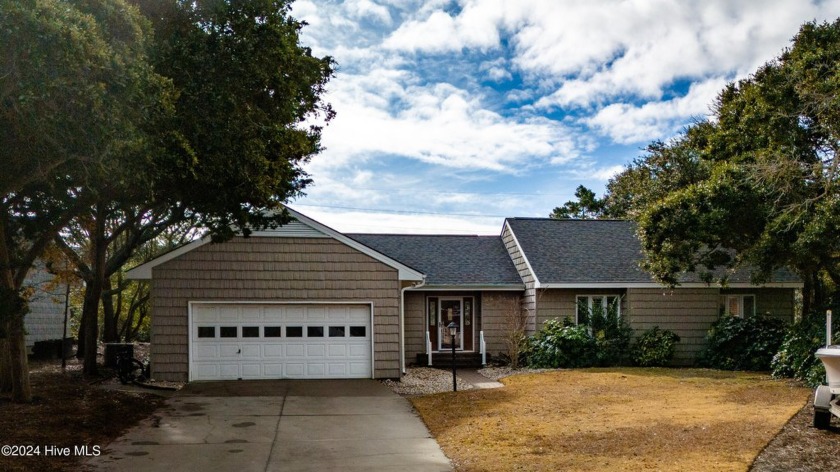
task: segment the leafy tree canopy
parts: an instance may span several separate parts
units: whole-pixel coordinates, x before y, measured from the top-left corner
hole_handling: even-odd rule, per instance
[[[610,183],[610,200],[638,219],[640,235],[646,255],[645,268],[666,284],[676,284],[681,272],[694,271],[709,272],[716,268],[752,267],[755,282],[769,281],[777,268],[791,267],[808,282],[824,270],[837,284],[840,258],[840,196],[837,192],[840,127],[840,20],[831,24],[806,23],[794,39],[792,47],[746,79],[728,85],[716,99],[711,120],[691,126],[682,137],[668,144],[654,143],[645,159],[635,163]]]
[[[568,201],[561,207],[556,207],[549,216],[555,219],[596,219],[605,216],[605,200],[597,197],[593,191],[582,185],[576,188],[575,196],[577,200]]]

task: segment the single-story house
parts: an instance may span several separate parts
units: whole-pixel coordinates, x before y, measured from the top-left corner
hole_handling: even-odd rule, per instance
[[[64,336],[69,334],[69,326],[65,325],[65,314],[67,298],[66,291],[66,284],[56,282],[55,277],[47,271],[43,264],[39,262],[30,271],[24,283],[24,287],[30,295],[28,302],[29,312],[24,316],[25,340],[28,353],[53,356],[58,353],[59,347]],[[36,343],[45,348],[36,349]]]
[[[773,282],[757,287],[743,274],[734,274],[726,289],[687,277],[677,289],[664,288],[637,267],[641,252],[632,222],[612,220],[558,220],[538,218],[506,218],[500,236],[342,234],[290,208],[293,222],[273,230],[259,231],[221,243],[211,243],[209,238],[200,239],[130,270],[128,277],[152,281],[152,374],[156,379],[177,381],[223,379],[298,378],[398,378],[410,364],[436,362],[435,354],[450,353],[453,340],[444,331],[452,321],[459,327],[454,348],[465,356],[498,355],[504,348],[509,317],[517,311],[526,317],[528,332],[533,332],[546,320],[554,318],[577,320],[580,311],[612,306],[639,333],[656,325],[681,335],[675,364],[690,364],[702,346],[706,331],[723,311],[742,317],[759,313],[790,320],[794,312],[794,294],[802,282],[784,271]]]

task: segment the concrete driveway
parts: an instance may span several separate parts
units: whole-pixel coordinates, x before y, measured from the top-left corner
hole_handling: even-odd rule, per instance
[[[92,470],[173,471],[325,471],[332,470],[355,471],[452,471],[449,462],[407,400],[396,395],[381,383],[371,380],[255,381],[204,382],[189,384],[152,416],[106,447],[102,455],[87,462]]]

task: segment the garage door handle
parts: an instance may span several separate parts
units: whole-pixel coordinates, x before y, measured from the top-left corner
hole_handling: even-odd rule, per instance
[[[241,353],[241,349],[238,349],[237,354],[240,354]]]

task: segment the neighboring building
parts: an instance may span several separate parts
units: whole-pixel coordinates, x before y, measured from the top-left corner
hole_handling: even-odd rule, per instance
[[[507,218],[500,236],[342,234],[290,209],[295,221],[276,230],[256,232],[250,236],[212,245],[206,237],[128,271],[129,278],[152,280],[152,376],[173,381],[251,378],[397,378],[408,364],[425,362],[436,353],[451,352],[451,340],[440,332],[452,321],[460,328],[454,347],[462,353],[480,353],[483,337],[486,354],[496,355],[503,350],[508,313],[521,307],[528,316],[528,331],[533,332],[548,318],[576,319],[580,310],[611,306],[639,333],[656,325],[681,335],[675,364],[690,364],[702,345],[706,331],[723,310],[741,316],[759,313],[792,320],[795,290],[803,284],[784,271],[771,283],[755,287],[743,273],[734,273],[726,289],[687,278],[678,289],[663,288],[637,267],[641,252],[632,221]]]
[[[29,311],[24,318],[24,324],[26,332],[26,343],[27,349],[31,354],[35,343],[51,341],[60,341],[65,333],[64,325],[65,319],[66,285],[54,282],[54,277],[41,266],[36,265],[31,270],[24,284],[25,288],[33,290],[28,305]]]

